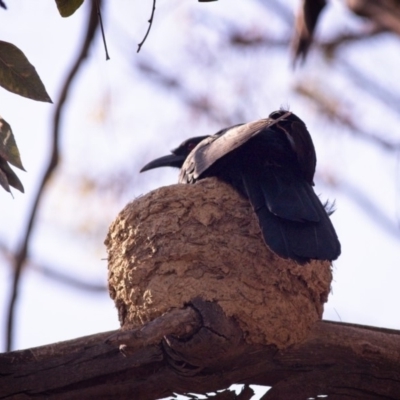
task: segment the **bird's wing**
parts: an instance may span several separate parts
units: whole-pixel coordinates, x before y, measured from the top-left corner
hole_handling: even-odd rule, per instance
[[[313,178],[315,173],[316,163],[316,155],[313,143],[310,135],[305,125],[297,121],[292,121],[290,125],[290,130],[288,131],[281,125],[277,126],[283,130],[284,130],[296,154],[299,164],[301,167],[304,176],[308,183],[313,184]]]
[[[308,190],[309,184],[294,174],[279,168],[270,167],[261,171],[261,176],[258,182],[257,186],[262,192],[265,200],[265,204],[272,213],[284,219],[301,222],[317,222],[321,219],[319,213],[311,196],[315,195]],[[246,178],[250,174],[245,174]]]
[[[242,177],[247,195],[258,218],[259,224],[266,244],[276,253],[285,258],[289,257],[303,263],[311,259],[334,260],[340,255],[340,243],[329,217],[319,199],[309,184],[302,180],[294,187],[285,189],[285,183],[281,181],[279,174],[275,174],[277,181],[274,185],[268,183],[253,174],[242,173]]]
[[[267,118],[258,120],[244,124],[237,125],[233,127],[220,131],[216,134],[211,136],[199,143],[186,159],[182,167],[179,182],[184,183],[191,183],[195,181],[208,169],[216,162],[224,156],[238,148],[265,129],[277,123],[281,120],[289,116],[292,112],[288,112],[276,119]]]

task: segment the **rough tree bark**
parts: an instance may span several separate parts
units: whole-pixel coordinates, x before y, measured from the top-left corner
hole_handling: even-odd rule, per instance
[[[266,394],[265,399],[305,399],[328,393],[330,399],[400,399],[400,332],[375,328],[323,321],[316,324],[304,342],[291,348],[279,351],[275,346],[250,345],[242,341],[234,345],[218,329],[232,322],[219,320],[218,326],[204,326],[186,342],[194,344],[187,347],[189,354],[196,354],[201,342],[204,364],[208,362],[208,356],[223,344],[224,352],[216,361],[213,356],[210,366],[204,365],[200,368],[194,368],[179,361],[164,349],[169,346],[163,338],[156,344],[146,344],[144,339],[132,355],[124,356],[115,345],[107,344],[105,339],[118,332],[108,332],[42,347],[8,353],[0,355],[0,399],[29,399],[33,398],[60,399],[130,399],[145,400],[161,398],[176,393],[204,393],[226,388],[233,383],[260,384],[274,387]],[[210,318],[219,314],[207,309],[207,302],[203,313]],[[181,318],[175,315],[177,321],[188,324],[187,315]],[[157,328],[160,337],[163,333],[161,323]],[[135,334],[143,335],[138,328]]]
[[[109,275],[110,293],[118,309],[122,330],[95,335],[57,344],[0,355],[0,398],[27,399],[32,398],[61,399],[157,399],[177,393],[206,393],[226,388],[233,383],[255,384],[273,386],[264,399],[305,399],[327,394],[329,399],[400,399],[400,331],[320,321],[332,277],[330,263],[314,262],[300,266],[294,262],[277,257],[263,243],[257,223],[249,204],[228,186],[212,179],[195,184],[162,188],[129,204],[112,225],[106,241],[109,254]],[[251,389],[239,395],[242,400],[251,398]]]

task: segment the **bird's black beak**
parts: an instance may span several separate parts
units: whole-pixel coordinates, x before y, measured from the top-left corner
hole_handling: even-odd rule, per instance
[[[186,158],[184,155],[178,155],[173,154],[165,156],[156,159],[150,162],[143,167],[140,171],[141,172],[156,168],[170,166],[170,167],[181,168]]]

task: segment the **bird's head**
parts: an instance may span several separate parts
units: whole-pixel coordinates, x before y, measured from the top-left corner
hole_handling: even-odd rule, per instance
[[[282,117],[286,114],[290,114],[284,118],[280,119],[280,122],[299,122],[303,124],[304,124],[304,122],[292,112],[289,111],[282,108],[280,110],[274,111],[270,113],[269,118],[275,120],[276,120]]]
[[[200,136],[196,137],[190,138],[181,143],[176,149],[171,150],[172,154],[161,157],[154,160],[145,165],[140,171],[141,172],[156,168],[170,166],[170,167],[181,168],[185,160],[192,150],[203,140],[209,136]]]
[[[306,126],[303,120],[302,120],[296,115],[292,112],[289,111],[282,108],[280,110],[274,111],[270,113],[269,118],[273,120],[279,120],[278,124],[279,124],[284,127],[291,129],[298,124],[302,125],[306,130]],[[289,114],[286,117],[285,114]]]
[[[280,109],[281,110],[274,111],[270,113],[269,118],[276,120],[277,119],[281,117],[288,112],[288,110]]]
[[[288,116],[281,119],[274,125],[270,127],[273,129],[280,129],[282,133],[284,133],[297,158],[301,170],[305,179],[312,185],[316,166],[316,155],[314,146],[309,132],[304,122],[298,117],[294,113],[290,113]],[[282,109],[272,112],[269,116],[270,119],[276,120],[284,116],[288,111]]]

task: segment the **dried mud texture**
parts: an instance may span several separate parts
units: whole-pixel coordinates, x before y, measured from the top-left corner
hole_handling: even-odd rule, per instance
[[[160,188],[128,204],[121,212],[111,226],[105,242],[108,250],[109,270],[109,289],[118,309],[122,328],[138,327],[173,308],[181,308],[196,297],[217,302],[227,315],[236,318],[248,343],[274,344],[281,349],[305,339],[313,323],[320,319],[329,293],[332,276],[330,263],[316,261],[303,265],[278,257],[264,244],[256,217],[248,201],[240,196],[234,189],[214,178],[200,180],[196,185],[176,185]]]

